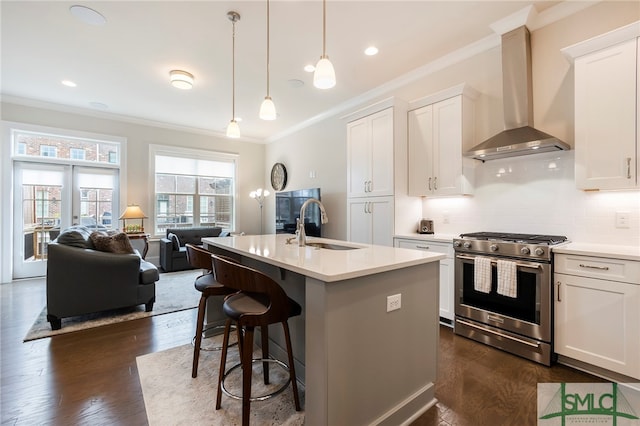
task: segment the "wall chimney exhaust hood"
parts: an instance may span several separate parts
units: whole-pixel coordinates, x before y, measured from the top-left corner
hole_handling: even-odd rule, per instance
[[[570,146],[564,142],[546,133],[531,127],[533,120],[530,35],[526,26],[522,26],[502,35],[503,109],[504,107],[505,130],[490,138],[464,153],[465,156],[485,161],[486,160],[525,155],[558,150],[569,150]]]

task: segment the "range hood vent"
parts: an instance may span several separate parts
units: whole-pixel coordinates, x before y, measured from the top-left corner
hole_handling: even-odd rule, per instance
[[[525,25],[506,33],[502,37],[502,60],[504,112],[505,130],[481,143],[465,153],[464,156],[482,160],[486,160],[525,155],[558,150],[569,150],[570,146],[557,138],[532,127],[533,119],[530,34]]]

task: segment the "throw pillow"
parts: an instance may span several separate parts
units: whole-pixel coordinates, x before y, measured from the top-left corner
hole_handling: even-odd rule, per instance
[[[180,242],[177,235],[173,233],[169,233],[168,236],[168,237],[172,242],[172,246],[174,251],[179,251],[180,247]]]
[[[55,242],[61,244],[79,248],[92,248],[92,244],[90,240],[90,233],[85,227],[78,226],[74,227],[70,227],[65,230],[56,238]]]
[[[131,254],[135,253],[129,239],[125,233],[121,233],[111,236],[106,236],[99,232],[94,232],[90,235],[90,239],[93,243],[96,250],[106,252],[121,254]]]

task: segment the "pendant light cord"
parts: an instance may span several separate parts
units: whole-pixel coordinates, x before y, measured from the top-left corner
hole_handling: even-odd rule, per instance
[[[326,56],[326,0],[323,0],[323,48],[322,57],[325,58]]]
[[[269,0],[267,0],[267,97],[270,97],[270,4]]]
[[[232,24],[232,121],[235,121],[235,23],[237,23],[233,19]]]

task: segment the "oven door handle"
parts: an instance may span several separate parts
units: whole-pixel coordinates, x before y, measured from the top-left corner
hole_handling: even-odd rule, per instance
[[[471,327],[476,329],[503,337],[535,348],[539,348],[540,344],[538,343],[532,343],[528,341],[511,336],[497,331],[487,329],[466,321],[458,319],[456,321],[466,326]]]
[[[529,268],[538,269],[542,268],[542,264],[526,262],[516,262],[517,267],[524,267]],[[470,256],[457,254],[456,257],[457,258],[465,260],[475,260],[476,256]],[[497,264],[497,259],[495,258],[490,258],[492,264]]]

